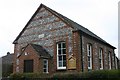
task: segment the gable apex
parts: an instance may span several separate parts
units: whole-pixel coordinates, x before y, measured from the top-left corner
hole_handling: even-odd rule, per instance
[[[25,51],[29,46],[32,47],[32,48],[36,53],[39,57],[46,58],[51,58],[51,56],[42,46],[35,44],[30,44],[32,43],[28,44],[24,47],[22,49],[21,53],[18,57],[18,58],[23,54],[24,54]]]
[[[25,30],[32,20],[43,6],[45,9],[45,7],[46,6],[41,3],[40,5],[32,16],[25,26],[16,38],[13,42],[13,44],[17,44],[19,42],[17,42],[19,38]]]
[[[17,37],[14,41],[13,44],[17,44],[18,42],[18,40],[25,30],[32,20],[34,18],[41,8],[45,8],[48,12],[50,12],[54,15],[60,19],[69,26],[73,28],[75,31],[79,31],[87,35],[88,35],[93,38],[101,42],[102,42],[107,45],[115,49],[117,49],[115,47],[111,45],[101,38],[86,28],[75,22],[70,19],[55,11],[51,9],[43,4],[40,4],[40,5],[36,11],[26,25]]]

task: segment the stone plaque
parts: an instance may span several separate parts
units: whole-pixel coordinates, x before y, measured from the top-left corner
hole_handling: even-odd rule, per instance
[[[46,35],[42,34],[41,34],[37,37],[42,38]]]
[[[68,59],[68,69],[76,69],[76,58],[72,56]]]

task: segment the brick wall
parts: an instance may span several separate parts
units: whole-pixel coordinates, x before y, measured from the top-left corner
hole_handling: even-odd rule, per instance
[[[23,70],[24,68],[24,60],[33,60],[34,61],[33,64],[33,71],[36,72],[41,71],[41,67],[39,61],[40,63],[39,57],[32,47],[30,46],[29,46],[24,50],[26,51],[23,51],[21,56],[18,57],[19,61],[19,65],[18,65],[20,73],[21,72],[25,71]],[[24,54],[27,53],[27,55]],[[17,65],[16,64],[16,66],[17,66]]]
[[[72,54],[72,31],[73,29],[67,25],[60,19],[48,11],[44,8],[41,8],[39,11],[27,27],[24,31],[23,33],[18,40],[18,42],[15,46],[14,50],[15,54],[14,60],[16,61],[17,57],[17,54],[21,54],[21,48],[25,47],[27,44],[31,43],[41,45],[53,58],[53,60],[51,60],[51,63],[55,63],[50,66],[54,67],[51,69],[51,72],[55,72],[57,70],[56,67],[57,63],[56,62],[56,43],[60,41],[65,41],[67,45],[67,58],[69,54]],[[16,64],[14,64],[14,71],[15,73]]]
[[[81,69],[81,48],[80,43],[81,45],[80,39],[80,35],[78,31],[73,31],[73,56],[76,57],[76,70],[79,72]]]
[[[57,43],[61,41],[67,42],[66,43],[66,54],[67,62],[68,62],[68,58],[72,53],[76,60],[76,71],[82,71],[82,66],[81,61],[83,57],[83,59],[83,67],[84,71],[88,71],[87,54],[87,44],[90,43],[92,44],[92,53],[93,51],[92,58],[93,64],[92,66],[93,70],[99,70],[99,66],[98,53],[100,46],[103,50],[103,67],[104,69],[108,69],[108,51],[112,52],[111,53],[112,70],[113,68],[114,70],[114,58],[113,53],[114,55],[114,50],[110,47],[104,44],[89,36],[88,36],[81,34],[82,33],[78,31],[74,31],[74,29],[69,25],[63,21],[61,19],[50,12],[43,7],[42,7],[34,17],[31,21],[26,27],[24,31],[23,31],[21,36],[19,37],[18,42],[19,43],[15,44],[14,51],[15,55],[14,56],[14,72],[16,72],[16,70],[15,70],[17,66],[16,63],[17,55],[20,54],[21,54],[21,48],[25,47],[27,44],[31,43],[41,45],[52,57],[49,62],[49,71],[50,73],[59,72],[59,70],[57,70]],[[20,60],[29,59],[34,59],[36,65],[33,66],[35,66],[34,69],[35,72],[39,71],[42,72],[43,70],[41,66],[42,64],[42,60],[36,57],[39,57],[33,53],[35,53],[34,51],[30,51],[33,49],[29,49],[32,47],[29,47],[29,48],[25,50],[27,51],[31,54],[30,57],[26,57],[22,56],[21,55]],[[23,61],[20,61],[20,70],[22,73],[23,65]],[[68,68],[68,64],[67,65],[67,69],[64,71],[69,71]],[[83,56],[82,58],[81,53]]]
[[[87,63],[87,45],[88,43],[92,44],[92,53],[93,51],[92,56],[92,66],[93,70],[99,70],[100,69],[99,64],[99,57],[98,59],[99,55],[98,57],[99,49],[100,48],[104,49],[103,50],[103,57],[102,55],[103,59],[103,69],[107,69],[105,70],[109,69],[108,62],[108,53],[110,50],[111,54],[111,61],[112,69],[115,69],[114,62],[114,57],[113,59],[114,55],[114,51],[113,48],[110,47],[106,45],[105,44],[98,41],[91,37],[84,35],[82,37],[82,43],[83,49],[82,47],[83,55],[84,69],[84,71],[87,71],[88,64]]]

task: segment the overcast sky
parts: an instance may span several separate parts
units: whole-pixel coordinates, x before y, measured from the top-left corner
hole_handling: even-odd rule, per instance
[[[9,52],[13,53],[14,51],[14,46],[12,43],[27,23],[28,21],[34,13],[41,3],[60,13],[76,22],[90,30],[109,43],[117,48],[118,48],[118,1],[120,0],[0,0],[0,56],[6,55],[7,52]],[[116,48],[116,54],[118,57],[118,53]]]

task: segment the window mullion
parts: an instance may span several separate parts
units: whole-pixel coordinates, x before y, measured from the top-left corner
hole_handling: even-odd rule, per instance
[[[63,66],[63,43],[61,43],[61,50],[62,62],[61,60],[62,64],[62,68]]]
[[[63,66],[63,54],[62,56],[62,68]]]

